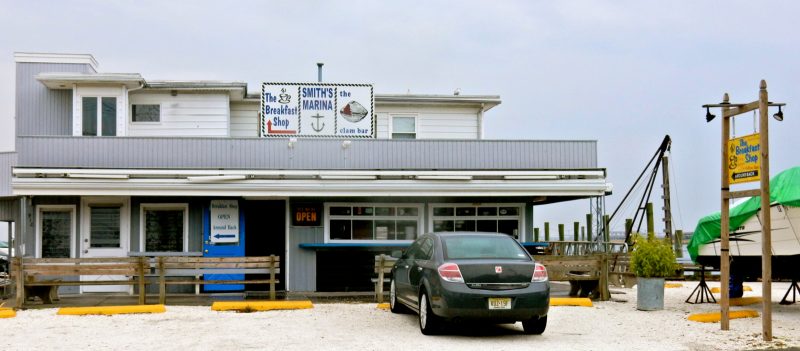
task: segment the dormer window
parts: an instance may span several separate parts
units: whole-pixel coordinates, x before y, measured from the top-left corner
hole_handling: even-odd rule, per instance
[[[116,128],[117,112],[117,97],[94,97],[82,96],[82,136],[116,136],[117,132]]]

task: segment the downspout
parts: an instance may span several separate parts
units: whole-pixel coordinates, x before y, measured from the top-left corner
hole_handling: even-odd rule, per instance
[[[125,130],[125,136],[127,136],[131,126],[132,116],[132,108],[130,102],[130,93],[137,90],[143,89],[145,85],[145,81],[143,80],[139,82],[139,87],[132,89],[127,89],[125,93],[125,105],[126,111],[127,117],[126,115]]]

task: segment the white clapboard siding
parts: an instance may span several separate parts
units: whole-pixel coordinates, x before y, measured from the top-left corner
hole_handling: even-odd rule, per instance
[[[478,108],[443,106],[406,106],[400,107],[388,106],[384,108],[377,108],[378,115],[377,122],[377,138],[391,138],[391,116],[416,116],[416,123],[417,139],[479,139]]]
[[[259,126],[258,115],[260,107],[260,102],[231,102],[231,129],[230,133],[232,137],[258,137],[259,135],[258,124]]]
[[[131,94],[130,99],[130,104],[159,104],[161,108],[160,122],[135,123],[130,121],[128,134],[132,136],[160,136],[187,137],[191,136],[224,137],[229,136],[229,110],[229,95],[221,93],[196,93],[180,92],[175,96],[166,93],[154,93],[146,92]]]

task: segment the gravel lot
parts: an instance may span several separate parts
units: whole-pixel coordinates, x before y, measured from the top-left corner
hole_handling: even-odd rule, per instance
[[[656,312],[642,312],[635,309],[635,289],[614,289],[613,301],[595,303],[594,307],[551,307],[547,331],[541,336],[523,335],[521,325],[458,325],[449,329],[446,335],[426,337],[419,333],[416,315],[398,315],[376,308],[375,303],[317,303],[313,309],[248,313],[214,312],[207,306],[168,306],[166,313],[147,315],[83,316],[56,316],[56,309],[46,309],[19,311],[16,318],[0,320],[0,350],[72,349],[205,350],[261,349],[268,350],[376,350],[399,349],[432,350],[527,350],[534,348],[545,350],[732,350],[775,347],[780,348],[800,345],[800,305],[781,306],[777,304],[788,287],[788,283],[775,283],[773,287],[773,309],[774,341],[768,344],[761,341],[761,318],[731,320],[731,331],[720,331],[718,323],[697,323],[686,320],[689,313],[718,312],[718,304],[689,305],[683,302],[697,283],[685,282],[682,288],[666,289],[666,310]],[[753,290],[744,296],[760,296],[760,283],[747,283]],[[760,304],[732,309],[754,309],[760,311]]]

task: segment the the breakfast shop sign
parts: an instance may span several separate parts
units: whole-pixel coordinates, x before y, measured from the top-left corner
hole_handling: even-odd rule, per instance
[[[366,84],[293,83],[262,83],[260,136],[264,137],[322,137],[371,138],[375,137],[374,124],[374,101],[372,85]]]

